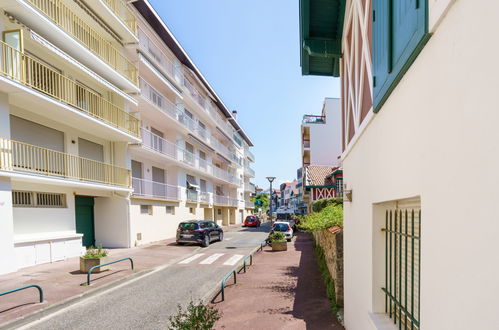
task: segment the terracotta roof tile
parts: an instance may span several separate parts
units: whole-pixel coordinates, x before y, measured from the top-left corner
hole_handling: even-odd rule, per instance
[[[312,165],[307,166],[305,171],[306,173],[306,185],[311,186],[317,186],[330,185],[332,184],[331,179],[329,176],[337,167],[330,166]]]

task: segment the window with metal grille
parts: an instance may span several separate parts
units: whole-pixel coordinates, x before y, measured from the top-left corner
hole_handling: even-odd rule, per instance
[[[382,289],[385,295],[385,312],[400,329],[420,329],[420,261],[421,213],[420,209],[396,209],[392,210],[387,210],[385,217],[385,228],[383,228],[385,244],[385,283]]]
[[[167,206],[165,207],[166,209],[166,214],[173,215],[175,214],[175,207],[173,206]]]
[[[51,208],[66,208],[66,194],[54,193],[39,192],[25,191],[12,191],[13,205],[15,207],[28,207]]]

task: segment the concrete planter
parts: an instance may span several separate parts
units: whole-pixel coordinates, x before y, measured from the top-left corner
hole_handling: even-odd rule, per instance
[[[80,257],[80,272],[87,273],[89,269],[95,266],[107,263],[108,261],[108,257],[98,258],[86,258]],[[103,266],[105,267],[100,267],[93,270],[92,273],[99,273],[105,271],[109,269],[109,266]]]
[[[272,247],[272,251],[287,251],[287,243],[286,241],[282,242],[278,242],[274,241],[271,243]]]

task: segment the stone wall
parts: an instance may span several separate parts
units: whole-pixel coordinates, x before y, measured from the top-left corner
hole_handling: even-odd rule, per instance
[[[313,234],[316,242],[323,250],[326,262],[328,268],[335,287],[336,303],[339,306],[343,306],[344,289],[343,284],[343,232],[341,227],[333,227],[320,231],[314,232]]]

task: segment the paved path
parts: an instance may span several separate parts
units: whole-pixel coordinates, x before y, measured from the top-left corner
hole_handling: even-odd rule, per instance
[[[264,330],[291,329],[309,329],[314,330],[337,329],[344,329],[332,315],[329,301],[326,296],[326,290],[318,268],[313,247],[313,240],[308,234],[298,233],[291,243],[288,243],[288,252],[272,252],[270,247],[266,247],[263,252],[255,255],[254,264],[246,274],[239,274],[236,285],[229,286],[225,294],[225,303],[216,298],[214,305],[223,313],[223,317],[216,325],[215,329],[260,329]]]
[[[61,310],[40,320],[23,327],[23,329],[154,329],[165,328],[169,316],[175,313],[178,304],[186,305],[190,299],[196,301],[207,295],[221,280],[226,273],[235,267],[241,260],[240,255],[245,256],[265,239],[268,228],[263,226],[257,229],[244,228],[238,231],[226,232],[224,241],[212,244],[208,248],[196,250],[165,268],[151,272],[141,277],[132,280],[112,289]]]

